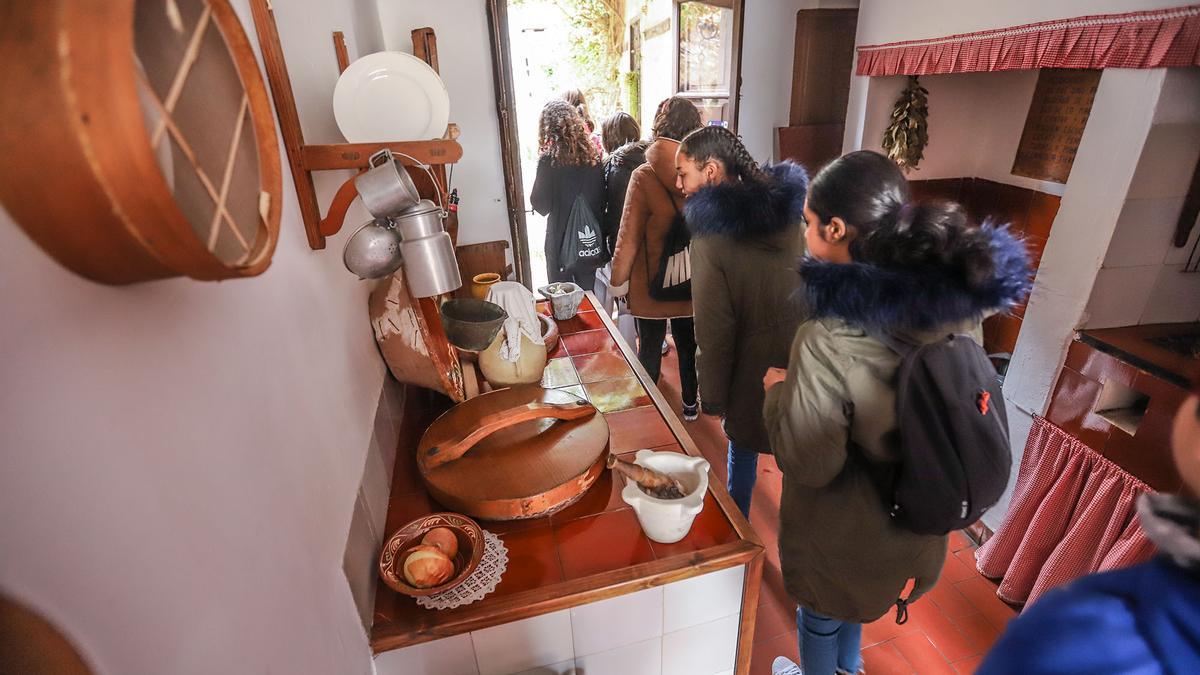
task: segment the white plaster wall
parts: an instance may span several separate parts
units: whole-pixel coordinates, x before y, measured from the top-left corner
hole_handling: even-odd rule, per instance
[[[859,5],[858,0],[746,0],[742,54],[742,95],[739,116],[739,132],[752,156],[760,161],[775,160],[775,128],[788,126],[794,58],[794,50],[797,12],[802,9],[831,8],[853,8]]]
[[[1187,245],[1177,249],[1171,242],[1200,149],[1200,74],[1194,69],[1172,69],[1167,72],[1152,126],[1147,137],[1111,242],[1091,294],[1084,321],[1085,328],[1096,328],[1200,320],[1200,273],[1183,273],[1187,258],[1200,234],[1195,227]]]
[[[365,314],[367,286],[344,271],[337,251],[309,251],[286,167],[282,234],[272,265],[260,278],[213,283],[175,279],[114,288],[85,281],[54,263],[0,210],[0,382],[0,588],[43,613],[65,630],[100,673],[368,673],[371,655],[342,569],[343,553],[384,373]],[[315,63],[333,63],[328,31],[342,29],[352,38],[355,6],[295,0],[275,3],[298,97],[309,101],[326,80],[323,68],[301,68],[305,50],[293,39],[304,23],[323,36],[311,45]],[[255,42],[247,0],[235,0],[234,5]],[[314,131],[329,122],[302,111]]]
[[[412,53],[411,30],[431,26],[437,34],[440,73],[450,95],[450,121],[459,125],[462,134],[458,139],[464,150],[463,158],[454,168],[452,187],[458,188],[461,199],[459,245],[498,240],[511,241],[501,154],[490,41],[484,0],[441,0],[437,2],[413,2],[409,0],[377,0],[385,49]]]

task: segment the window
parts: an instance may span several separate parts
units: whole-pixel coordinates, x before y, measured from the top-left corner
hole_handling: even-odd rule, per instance
[[[706,122],[728,120],[731,111],[729,105],[733,39],[733,11],[731,2],[703,2],[686,0],[677,3],[677,78],[679,95],[689,98],[699,107]]]

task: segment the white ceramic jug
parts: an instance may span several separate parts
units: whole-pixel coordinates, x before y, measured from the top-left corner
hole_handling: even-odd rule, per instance
[[[638,450],[633,463],[661,472],[679,480],[686,494],[682,499],[658,499],[646,493],[633,481],[628,481],[622,491],[622,499],[633,508],[645,533],[651,540],[666,544],[678,542],[687,535],[697,514],[701,512],[708,485],[709,463],[704,459],[676,452],[655,452],[648,450]]]

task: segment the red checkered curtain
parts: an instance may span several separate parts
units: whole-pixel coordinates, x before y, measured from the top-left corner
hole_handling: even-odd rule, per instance
[[[857,74],[866,76],[917,75],[1050,68],[1075,68],[1082,69],[1183,67],[1200,65],[1200,4],[1167,9],[1119,14],[1086,16],[943,37],[858,47]]]
[[[1156,548],[1145,536],[1136,517],[1136,500],[1139,494],[1151,491],[1149,487],[1069,434],[1041,417],[1036,417],[1021,464],[1010,509],[1001,527],[977,554],[977,568],[984,576],[1003,579],[997,593],[1005,601],[1018,604],[1035,601],[1043,592],[1086,574],[1133,565],[1151,558]]]

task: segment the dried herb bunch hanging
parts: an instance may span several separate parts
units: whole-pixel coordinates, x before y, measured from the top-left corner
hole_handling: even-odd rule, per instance
[[[908,83],[895,105],[891,115],[891,122],[884,133],[882,145],[888,156],[905,171],[914,170],[923,158],[923,151],[928,142],[927,124],[928,116],[928,91],[920,85],[918,76],[909,76]]]

